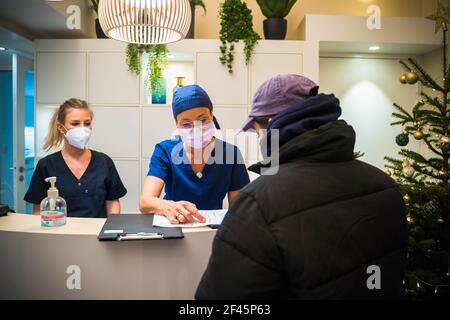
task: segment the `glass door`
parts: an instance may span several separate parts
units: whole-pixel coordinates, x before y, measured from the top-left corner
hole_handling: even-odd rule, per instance
[[[13,163],[14,179],[14,207],[16,212],[25,213],[31,213],[31,205],[25,203],[23,199],[25,193],[28,187],[34,167],[34,70],[34,64],[32,60],[20,55],[13,54],[13,139],[14,159]]]
[[[14,171],[13,164],[14,160],[13,139],[13,88],[12,56],[5,52],[0,52],[0,57],[2,62],[2,66],[0,72],[0,203],[5,204],[14,209]]]
[[[14,211],[22,213],[31,213],[33,207],[23,201],[24,194],[28,188],[34,168],[34,67],[33,60],[10,52],[0,52],[0,170],[0,203],[7,205]]]

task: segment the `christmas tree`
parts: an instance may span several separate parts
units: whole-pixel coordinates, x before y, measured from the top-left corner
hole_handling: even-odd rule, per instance
[[[407,265],[405,276],[405,292],[409,298],[417,299],[450,298],[450,292],[450,237],[449,204],[450,193],[449,186],[449,166],[450,144],[449,132],[450,114],[448,94],[450,90],[450,67],[447,63],[447,36],[450,8],[438,3],[438,12],[429,18],[436,21],[436,32],[442,31],[443,38],[442,59],[442,75],[436,81],[415,59],[400,62],[407,72],[399,78],[403,84],[415,84],[420,81],[423,88],[428,88],[429,93],[422,92],[420,99],[410,112],[394,102],[395,111],[392,116],[397,120],[390,125],[403,127],[403,132],[396,137],[396,143],[403,147],[408,144],[410,135],[424,143],[430,152],[431,156],[427,157],[417,152],[403,148],[399,153],[400,159],[385,157],[388,163],[386,173],[395,179],[403,195],[406,208],[409,231]]]

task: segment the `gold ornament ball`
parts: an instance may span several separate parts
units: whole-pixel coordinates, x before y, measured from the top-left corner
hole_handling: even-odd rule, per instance
[[[444,170],[440,170],[438,173],[439,177],[445,177],[446,176],[446,172]]]
[[[406,84],[407,83],[407,79],[406,74],[403,74],[402,76],[401,74],[400,81],[402,84]]]
[[[416,140],[421,140],[423,137],[423,132],[420,130],[416,130],[418,131],[415,131],[413,135]]]
[[[388,175],[390,178],[392,175],[392,171],[391,170],[387,170],[385,171],[386,175]]]
[[[410,224],[414,223],[414,221],[411,215],[409,214],[408,214],[406,219],[407,219],[408,224]]]
[[[417,83],[418,79],[418,75],[414,72],[412,72],[414,71],[410,72],[405,75],[407,83],[412,85],[416,83]]]
[[[444,144],[450,144],[450,137],[448,136],[443,136],[440,138],[440,142]]]

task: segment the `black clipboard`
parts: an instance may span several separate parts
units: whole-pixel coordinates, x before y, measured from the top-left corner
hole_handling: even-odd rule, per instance
[[[182,239],[184,236],[181,228],[177,227],[172,228],[156,227],[153,226],[153,215],[143,214],[113,214],[108,217],[102,229],[97,237],[99,241],[120,241],[133,240],[176,239]]]

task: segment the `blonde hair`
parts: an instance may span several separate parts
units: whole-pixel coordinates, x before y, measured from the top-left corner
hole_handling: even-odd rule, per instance
[[[80,99],[72,98],[67,100],[57,109],[53,115],[49,125],[48,133],[45,139],[44,146],[43,145],[44,150],[48,151],[53,148],[58,148],[61,144],[63,140],[63,135],[58,129],[58,123],[64,125],[66,116],[70,109],[87,109],[90,113],[92,119],[93,117],[93,112],[86,101]]]

